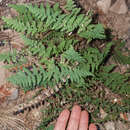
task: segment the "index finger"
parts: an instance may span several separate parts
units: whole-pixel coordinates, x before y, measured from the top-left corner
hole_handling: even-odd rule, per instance
[[[69,110],[65,109],[66,110],[63,110],[57,120],[54,130],[65,130],[68,119],[70,114]]]

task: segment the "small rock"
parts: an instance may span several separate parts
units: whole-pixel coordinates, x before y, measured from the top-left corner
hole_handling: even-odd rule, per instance
[[[18,89],[14,88],[11,90],[11,95],[7,98],[10,100],[16,100],[18,97]]]
[[[128,121],[128,118],[126,113],[120,113],[120,118],[126,121]]]
[[[33,110],[33,112],[32,113],[35,119],[40,120],[41,118],[42,112],[41,114],[40,108]]]
[[[14,17],[18,16],[18,13],[15,9],[11,8],[10,11],[11,16]]]
[[[104,124],[104,125],[106,129],[107,130],[115,130],[115,126],[114,122],[110,122],[110,121]]]
[[[123,14],[127,13],[128,9],[127,5],[126,4],[125,0],[117,0],[114,5],[110,8],[110,12],[111,11],[117,14]]]
[[[101,108],[100,109],[100,115],[103,120],[108,114]]]
[[[105,14],[108,13],[109,7],[110,9],[111,1],[112,0],[101,0],[97,2],[97,4],[98,8],[102,10]]]

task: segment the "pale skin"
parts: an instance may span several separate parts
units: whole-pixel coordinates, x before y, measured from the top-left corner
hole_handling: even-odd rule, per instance
[[[72,111],[70,115],[70,111],[67,109],[63,110],[59,116],[56,123],[54,130],[97,130],[96,126],[93,124],[88,125],[89,121],[89,116],[87,111],[81,111],[81,110],[80,106],[76,105],[72,108]]]

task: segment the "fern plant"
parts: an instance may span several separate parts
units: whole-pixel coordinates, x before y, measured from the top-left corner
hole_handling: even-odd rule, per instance
[[[60,7],[58,3],[57,3],[52,6],[48,3],[45,5],[41,4],[39,8],[37,5],[8,5],[15,9],[20,14],[14,19],[10,19],[3,17],[4,22],[6,22],[7,26],[12,28],[19,32],[25,33],[26,37],[22,34],[21,36],[25,42],[25,49],[27,54],[37,61],[37,65],[30,70],[26,68],[21,70],[11,77],[8,80],[22,87],[25,91],[33,89],[37,86],[54,86],[59,82],[63,82],[63,79],[66,79],[66,83],[70,81],[73,82],[78,82],[83,81],[86,76],[93,76],[90,70],[81,69],[83,64],[85,66],[86,60],[77,52],[76,52],[72,46],[74,46],[80,41],[76,38],[75,40],[74,31],[79,35],[86,32],[88,35],[87,39],[90,41],[95,38],[104,39],[105,37],[103,26],[98,24],[96,25],[92,25],[91,22],[92,19],[90,14],[87,16],[80,13],[81,9],[76,7],[76,6],[72,0],[68,0],[66,5],[64,9],[68,12],[66,14]],[[95,35],[94,33],[98,34],[100,35]],[[85,37],[82,35],[81,37]],[[91,34],[88,33],[91,32]]]
[[[103,68],[102,73],[101,71],[99,75],[98,75],[100,80],[104,83],[104,85],[110,88],[112,92],[120,94],[129,95],[130,93],[130,83],[128,82],[130,74],[129,76],[129,74],[125,74],[123,75],[118,72],[115,72],[109,73],[112,68],[109,70],[109,67],[115,67],[113,66],[108,66],[107,68],[107,66]]]
[[[27,58],[26,58],[24,54],[23,56],[23,52],[21,55],[21,52],[17,52],[17,50],[15,49],[12,50],[8,52],[5,52],[1,54],[0,55],[0,61],[4,61],[3,62],[8,64],[4,66],[6,67],[4,68],[8,68],[8,69],[12,68],[16,66],[19,66],[23,64],[27,63]]]
[[[57,94],[55,98],[53,97],[49,100],[47,101],[50,103],[49,107],[43,110],[43,113],[44,117],[38,130],[41,130],[48,127],[48,124],[53,120],[55,120],[63,109],[59,109],[62,108],[66,108],[70,109],[73,105],[75,102],[81,106],[92,114],[91,122],[95,122],[100,123],[110,120],[115,120],[119,119],[119,117],[120,113],[124,113],[129,112],[130,106],[129,99],[130,101],[130,90],[129,88],[130,84],[129,79],[130,75],[124,75],[116,72],[112,72],[116,66],[117,65],[106,65],[105,62],[107,60],[111,53],[111,48],[115,45],[114,42],[110,42],[102,52],[101,52],[96,48],[87,48],[83,53],[82,51],[85,61],[86,59],[86,64],[81,66],[83,68],[90,71],[94,74],[92,77],[88,78],[85,79],[85,82],[80,81],[79,85],[75,83],[74,82],[70,84],[70,87],[66,87],[62,89],[60,94]],[[113,102],[110,96],[109,99],[105,90],[106,87],[110,90],[112,95],[117,94],[121,96],[121,100],[118,102]],[[103,120],[100,116],[100,108],[104,108],[102,109],[108,114]]]
[[[91,15],[85,16],[87,15],[81,14],[80,13],[80,8],[77,8],[72,1],[73,0],[68,0],[67,4],[65,8],[66,10],[70,7],[73,7],[67,14],[63,13],[64,12],[60,9],[59,4],[55,4],[51,9],[51,7],[48,2],[44,8],[44,5],[42,3],[39,9],[37,5],[32,6],[34,5],[10,5],[10,6],[18,11],[20,15],[20,17],[16,19],[10,19],[3,17],[3,19],[8,25],[8,26],[17,31],[21,32],[25,32],[28,34],[32,35],[32,36],[38,33],[41,33],[53,30],[56,31],[58,31],[66,33],[72,33],[75,29],[79,36],[87,38],[90,42],[93,39],[99,38],[100,39],[104,39],[105,37],[104,33],[104,29],[102,25],[96,24],[98,25],[92,25],[91,22],[92,20]],[[83,35],[86,34],[86,36]]]
[[[66,86],[68,82],[69,79],[72,82],[76,82],[78,83],[88,76],[93,76],[93,74],[87,70],[80,67],[79,67],[80,65],[85,63],[85,59],[78,54],[78,53],[74,51],[73,47],[71,45],[71,48],[62,54],[61,57],[60,61],[57,62],[52,59],[48,61],[46,61],[45,65],[47,66],[44,68],[41,66],[38,67],[39,69],[36,68],[36,66],[33,66],[32,70],[29,70],[25,68],[23,68],[22,72],[21,70],[14,75],[9,78],[8,80],[22,87],[25,91],[33,89],[38,86],[54,86],[60,82],[64,82],[62,81],[66,80]]]
[[[114,57],[115,61],[120,63],[121,64],[125,64],[123,65],[128,64],[130,64],[130,58],[129,53],[130,53],[128,49],[127,51],[127,47],[126,49],[125,46],[126,42],[123,41],[119,42],[121,41],[116,41],[117,46],[115,46],[113,54],[113,59]],[[125,47],[125,51],[122,51],[123,47],[124,49]],[[121,52],[125,52],[126,54],[125,55]]]

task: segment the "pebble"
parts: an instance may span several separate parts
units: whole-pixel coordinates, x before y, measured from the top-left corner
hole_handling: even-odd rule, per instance
[[[110,9],[110,11],[115,13],[118,14],[126,14],[128,12],[128,8],[126,4],[125,0],[117,0],[115,3],[115,5],[114,3]]]
[[[36,118],[38,120],[42,119],[41,118],[42,113],[41,112],[39,107],[38,109],[34,109],[32,113],[35,119]]]
[[[102,10],[104,12],[102,13],[106,13],[104,14],[108,13],[108,11],[111,5],[111,0],[101,0],[97,2],[97,4],[98,8]]]
[[[11,90],[11,95],[7,98],[10,100],[16,100],[18,97],[18,89],[14,88],[12,89]]]
[[[108,115],[101,107],[100,110],[100,117],[103,119]]]
[[[12,8],[10,10],[11,17],[15,17],[19,15],[18,14],[16,10]]]
[[[115,123],[110,121],[104,124],[104,125],[106,129],[107,130],[116,130],[115,127]]]

